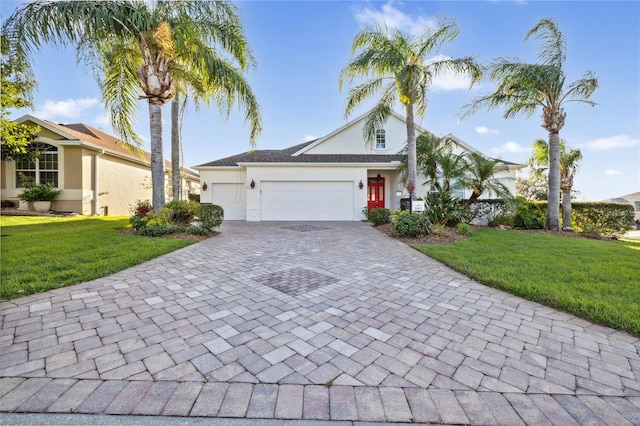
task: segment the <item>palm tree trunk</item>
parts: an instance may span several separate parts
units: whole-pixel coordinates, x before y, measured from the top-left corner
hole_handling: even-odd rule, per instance
[[[171,108],[171,151],[172,173],[172,200],[180,200],[182,192],[181,187],[180,164],[181,153],[180,114],[180,105],[179,94],[177,91],[172,101]]]
[[[417,168],[416,145],[415,127],[413,105],[407,103],[406,108],[407,143],[408,161],[408,182],[412,182],[415,186],[417,183]],[[415,199],[415,190],[411,195],[411,199]]]
[[[571,228],[571,212],[572,208],[571,203],[571,188],[562,188],[562,228],[563,230]]]
[[[549,162],[548,185],[548,201],[547,224],[547,230],[559,230],[560,194],[560,141],[558,132],[554,131],[549,131]]]
[[[152,195],[152,205],[155,211],[165,206],[165,178],[163,152],[162,121],[162,110],[163,104],[160,102],[153,102],[150,98],[149,103],[150,137],[151,153]]]

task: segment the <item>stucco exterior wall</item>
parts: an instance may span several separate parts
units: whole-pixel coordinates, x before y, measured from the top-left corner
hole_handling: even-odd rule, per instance
[[[247,184],[246,177],[246,170],[237,168],[232,169],[210,170],[200,170],[200,181],[208,186],[206,190],[202,189],[200,191],[200,199],[201,203],[212,203],[212,184],[217,183],[228,183]]]
[[[396,154],[402,150],[407,141],[406,132],[406,125],[394,116],[390,116],[384,126],[386,143],[386,150],[375,150],[375,141],[365,143],[363,137],[364,118],[334,135],[330,136],[321,143],[304,152],[308,154]]]
[[[130,206],[137,200],[151,199],[152,193],[150,186],[151,182],[151,173],[147,165],[137,164],[106,154],[102,155],[94,152],[85,155],[85,159],[97,165],[96,175],[98,179],[97,188],[92,186],[93,192],[97,192],[98,201],[96,214],[102,215],[106,213],[110,216],[123,216],[130,215]]]

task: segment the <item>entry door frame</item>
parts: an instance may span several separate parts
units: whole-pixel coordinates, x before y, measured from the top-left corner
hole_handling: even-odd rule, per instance
[[[374,208],[385,208],[385,178],[378,174],[377,177],[368,177],[367,182],[368,197],[367,202],[367,206],[369,211]]]

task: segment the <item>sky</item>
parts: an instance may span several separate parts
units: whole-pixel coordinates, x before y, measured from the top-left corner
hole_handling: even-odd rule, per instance
[[[486,64],[498,57],[518,58],[521,62],[536,63],[539,45],[535,39],[524,42],[524,35],[542,18],[554,18],[567,41],[566,75],[567,84],[582,78],[587,71],[593,71],[600,84],[591,99],[598,104],[593,107],[583,103],[565,104],[566,124],[559,134],[569,148],[580,149],[584,157],[574,182],[578,200],[598,201],[640,191],[640,1],[257,1],[238,1],[242,22],[258,66],[245,74],[259,101],[264,129],[257,142],[257,149],[281,149],[323,136],[364,113],[373,106],[373,101],[364,102],[346,119],[344,109],[349,85],[339,88],[338,75],[351,59],[351,43],[360,29],[384,21],[389,28],[397,28],[407,35],[419,35],[442,17],[455,20],[460,28],[459,36],[433,54],[455,58],[473,55],[478,62]],[[503,108],[480,112],[460,120],[461,108],[475,98],[492,92],[495,84],[485,79],[470,89],[466,76],[447,75],[435,81],[429,92],[427,112],[418,124],[439,136],[452,133],[488,156],[524,164],[530,156],[533,140],[549,137],[541,125],[541,112],[509,119],[503,118]],[[46,46],[31,58],[39,88],[34,100],[34,109],[13,111],[12,119],[27,114],[59,123],[85,123],[112,133],[96,82],[91,71],[76,63],[74,50]],[[215,108],[187,106],[183,127],[184,166],[191,167],[249,150],[249,129],[243,122],[243,111],[235,110],[227,120]],[[148,106],[141,100],[135,128],[145,141],[144,149],[149,150]],[[168,104],[164,110],[165,159],[170,157],[170,108]],[[20,2],[2,0],[0,7],[4,21]]]

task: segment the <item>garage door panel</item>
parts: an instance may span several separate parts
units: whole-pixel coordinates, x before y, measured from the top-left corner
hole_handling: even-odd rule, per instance
[[[349,181],[262,181],[261,186],[261,220],[353,220],[353,182]]]
[[[244,184],[236,183],[211,183],[212,197],[212,203],[222,206],[224,210],[224,220],[246,220],[246,192]]]

